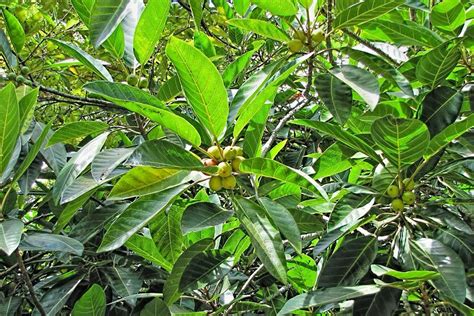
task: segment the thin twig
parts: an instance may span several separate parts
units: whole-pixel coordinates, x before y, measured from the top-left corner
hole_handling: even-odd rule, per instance
[[[31,298],[35,306],[39,312],[42,316],[46,316],[47,315],[43,307],[39,301],[34,291],[34,289],[28,273],[26,269],[19,249],[15,251],[18,263],[19,268],[23,276],[25,282],[30,293]]]
[[[332,47],[331,39],[332,25],[332,0],[328,0],[327,3],[327,8],[326,17],[327,21],[326,40],[326,47],[328,50],[328,58],[331,65],[335,66],[335,63],[333,54],[331,49]]]

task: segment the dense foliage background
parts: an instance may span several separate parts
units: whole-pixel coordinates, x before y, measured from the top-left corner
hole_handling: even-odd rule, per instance
[[[425,314],[474,314],[473,150],[474,100],[473,74],[474,10],[469,0],[172,0],[65,0],[55,1],[3,0],[0,36],[0,238],[0,315],[156,315],[349,314],[358,315]]]

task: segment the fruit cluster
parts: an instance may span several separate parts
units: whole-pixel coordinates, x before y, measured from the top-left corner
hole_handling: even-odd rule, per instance
[[[24,77],[30,73],[30,68],[26,66],[22,66],[20,70],[20,74],[17,75],[14,71],[8,73],[7,76],[7,80],[19,82],[17,83],[23,83],[30,84],[31,82]]]
[[[129,74],[131,75],[128,75],[126,80],[128,85],[133,86],[137,86],[141,89],[147,88],[148,86],[148,79],[144,77],[139,78],[138,76],[134,74]]]
[[[241,162],[246,159],[243,156],[243,151],[241,147],[233,146],[228,146],[223,149],[218,146],[210,146],[207,151],[211,158],[207,158],[203,159],[203,164],[206,166],[217,166],[218,168],[217,174],[211,176],[209,183],[210,190],[217,191],[223,189],[234,189],[236,185],[236,177],[231,173],[235,173],[239,172]]]
[[[301,51],[305,45],[312,49],[311,45],[312,46],[316,45],[323,41],[325,37],[322,29],[316,29],[311,35],[311,43],[306,33],[302,30],[298,30],[294,33],[293,38],[294,39],[290,40],[287,44],[290,51],[294,53]]]
[[[409,178],[405,178],[402,183],[400,187],[396,185],[390,185],[387,190],[387,195],[392,199],[391,206],[394,211],[399,212],[403,211],[405,205],[414,205],[416,196],[413,191],[415,186],[415,184],[413,180]]]

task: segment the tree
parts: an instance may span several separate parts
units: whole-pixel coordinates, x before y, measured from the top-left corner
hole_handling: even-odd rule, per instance
[[[446,313],[473,314],[472,285],[474,234],[472,227],[473,157],[472,137],[474,97],[473,82],[474,12],[468,1],[334,0],[210,0],[122,0],[20,1],[3,1],[0,37],[0,202],[1,314],[152,315],[330,314],[344,311],[355,315],[430,314]]]

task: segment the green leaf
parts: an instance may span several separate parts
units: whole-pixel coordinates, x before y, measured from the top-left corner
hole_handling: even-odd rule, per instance
[[[380,291],[380,287],[373,285],[360,285],[362,286],[346,287],[335,287],[313,291],[296,296],[288,300],[277,315],[285,315],[300,309],[321,306],[353,299],[358,297],[375,294]]]
[[[160,169],[144,166],[139,166],[134,168],[121,177],[119,181],[114,186],[109,196],[109,200],[119,200],[139,196],[143,196],[160,192],[187,182],[189,179],[189,172],[172,169]]]
[[[91,13],[90,20],[90,34],[91,42],[97,49],[113,32],[123,19],[128,12],[129,0],[95,0]]]
[[[278,231],[272,224],[266,215],[266,212],[258,205],[245,198],[241,197],[234,199],[235,210],[243,226],[251,239],[252,243],[257,255],[270,274],[281,282],[287,283],[286,266],[286,262],[282,240]]]
[[[450,297],[460,303],[464,302],[466,295],[466,280],[464,264],[457,254],[453,250],[436,240],[425,238],[423,238],[411,243],[411,248],[414,256],[422,268],[438,272],[441,276],[437,279],[432,281],[433,285],[440,291],[443,296]]]
[[[134,46],[134,35],[136,31],[137,24],[144,9],[144,5],[143,1],[129,0],[128,8],[125,15],[122,20],[120,25],[123,30],[124,36],[124,53],[123,58],[127,66],[133,69],[137,68],[140,64],[135,57]]]
[[[134,306],[137,299],[132,296],[138,293],[142,286],[142,281],[139,274],[127,267],[120,267],[112,266],[106,270],[105,276],[112,287],[115,293],[124,298],[131,296],[133,297],[125,300],[132,306]]]
[[[386,275],[394,277],[401,280],[412,280],[423,281],[433,279],[438,277],[439,273],[432,271],[422,270],[402,271],[404,272],[399,271],[380,265],[374,264],[371,267],[371,272],[380,277]]]
[[[153,217],[163,210],[185,189],[190,185],[187,184],[174,187],[158,193],[142,197],[132,203],[108,228],[97,251],[98,252],[102,252],[111,251],[120,247],[134,234],[147,224]]]
[[[374,110],[379,100],[380,95],[379,86],[377,80],[374,75],[369,72],[365,70],[352,65],[343,65],[343,66],[331,69],[330,71],[332,75],[333,75],[356,91],[369,106],[370,110]]]
[[[141,15],[135,30],[133,43],[136,59],[143,65],[148,61],[161,37],[166,23],[170,7],[170,0],[149,0]]]
[[[290,37],[283,31],[270,22],[265,21],[256,19],[243,18],[241,19],[231,19],[227,21],[228,24],[239,28],[262,36],[271,39],[282,42],[290,41]]]
[[[10,67],[16,67],[18,63],[17,59],[10,46],[9,42],[3,29],[0,29],[0,52],[2,52],[3,57],[4,55],[5,60]]]
[[[461,56],[461,52],[459,48],[459,41],[456,40],[452,41],[448,41],[431,50],[420,58],[416,66],[416,77],[420,82],[429,86],[433,89],[441,83],[451,72],[456,66]]]
[[[196,30],[199,30],[201,24],[203,12],[202,3],[204,1],[200,0],[190,0],[189,2],[191,9],[192,14],[194,21],[194,23]]]
[[[430,132],[431,137],[435,136],[445,128],[455,122],[458,117],[463,101],[463,94],[449,87],[440,86],[426,95],[423,101],[423,105],[420,118],[427,126]]]
[[[298,11],[298,9],[292,0],[282,0],[278,1],[268,0],[252,0],[252,2],[262,9],[267,10],[274,15],[284,16],[288,16],[295,15]]]
[[[443,42],[441,37],[436,33],[424,26],[415,22],[407,20],[400,21],[376,20],[363,25],[362,27],[364,37],[374,40],[384,41],[398,45],[435,47],[439,45]]]
[[[56,130],[49,140],[47,146],[50,146],[60,142],[69,142],[78,138],[101,132],[105,130],[109,127],[107,123],[96,121],[80,121],[78,122],[74,122],[67,124]]]
[[[299,293],[303,293],[309,290],[313,289],[314,284],[316,283],[317,271],[315,260],[309,256],[304,254],[300,254],[287,261],[288,271],[288,280],[292,285]]]
[[[326,149],[322,155],[320,155],[313,167],[316,170],[316,174],[312,176],[317,179],[320,179],[334,175],[344,171],[350,168],[354,165],[350,158],[354,155],[355,151],[347,147],[343,144],[335,142]]]
[[[153,300],[146,304],[144,308],[140,311],[140,316],[171,316],[171,313],[168,308],[164,301],[159,298],[154,298]]]
[[[54,316],[60,313],[66,303],[71,295],[75,290],[77,286],[81,283],[81,279],[75,279],[63,285],[54,287],[47,291],[40,299],[40,303],[45,311],[47,316]],[[41,315],[37,309],[35,308],[32,315],[37,316]]]
[[[254,47],[253,49],[245,53],[237,58],[231,63],[227,66],[222,75],[223,81],[226,88],[228,88],[239,75],[241,75],[250,62],[251,59],[254,54],[262,45],[264,41],[259,41],[259,44],[253,43]]]
[[[206,33],[198,31],[196,31],[195,30],[193,39],[194,47],[198,49],[205,54],[208,58],[212,58],[216,56],[216,50],[210,38]]]
[[[361,237],[344,242],[341,246],[328,260],[319,274],[318,281],[318,287],[325,287],[323,288],[334,287],[344,285],[355,285],[361,280],[368,271],[377,254],[378,247],[376,237]]]
[[[169,307],[174,302],[180,297],[179,289],[179,285],[184,272],[186,268],[193,258],[204,251],[212,245],[213,241],[212,239],[202,239],[192,245],[183,252],[174,265],[169,277],[166,282],[163,290],[164,300]]]
[[[456,29],[464,24],[466,17],[464,6],[462,2],[458,0],[445,0],[438,3],[432,7],[430,19],[431,20],[431,24],[439,29],[449,31],[455,31]]]
[[[198,132],[191,123],[182,117],[167,109],[163,102],[138,88],[129,86],[125,84],[113,83],[102,81],[95,81],[84,85],[84,89],[92,93],[97,94],[108,100],[117,104],[129,110],[142,115],[156,122],[169,129],[195,146],[201,145],[201,138]]]
[[[161,212],[149,223],[149,228],[154,241],[161,254],[170,262],[174,264],[183,251],[183,243],[184,239],[181,229],[182,208],[174,205],[172,205],[168,212]]]
[[[39,87],[29,90],[22,98],[18,100],[19,109],[20,113],[20,133],[24,133],[29,127],[34,115],[34,110],[37,100],[39,92]]]
[[[129,238],[125,244],[125,246],[140,256],[163,268],[167,271],[170,272],[173,266],[170,262],[163,257],[152,239],[147,237],[136,234]]]
[[[41,154],[53,171],[57,174],[59,174],[66,163],[66,157],[67,153],[64,144],[57,144],[47,148],[42,148],[40,151]],[[33,130],[32,137],[32,141],[37,141],[39,138],[43,130],[46,129],[48,130],[47,141],[52,136],[53,132],[47,126],[42,123],[37,122]]]
[[[365,154],[376,161],[381,161],[380,157],[376,153],[371,146],[370,146],[364,141],[358,137],[344,130],[340,127],[336,125],[327,123],[314,121],[310,120],[300,119],[290,121],[290,123],[293,124],[304,126],[315,129],[322,133],[330,135],[346,145],[357,151]]]
[[[4,16],[6,28],[12,44],[16,52],[18,55],[21,51],[25,43],[25,33],[21,24],[15,16],[7,10],[3,9],[2,11]]]
[[[463,120],[452,124],[447,127],[435,136],[432,138],[426,151],[423,156],[426,160],[433,156],[452,141],[459,137],[471,129],[474,125],[474,114],[472,114]]]
[[[266,124],[272,104],[268,102],[266,102],[257,114],[252,118],[244,136],[243,149],[245,156],[250,158],[257,157],[261,156],[262,144],[262,139],[266,128]]]
[[[263,206],[269,217],[275,225],[286,238],[295,250],[300,254],[302,250],[301,234],[297,224],[293,216],[286,207],[268,198],[261,198],[260,201]]]
[[[0,299],[0,314],[3,315],[16,315],[16,313],[22,302],[22,297],[10,296],[5,298]]]
[[[108,71],[102,64],[102,63],[84,51],[80,48],[72,44],[62,41],[56,39],[50,38],[49,40],[60,46],[63,51],[67,54],[75,58],[80,61],[83,65],[87,67],[96,74],[102,78],[109,81],[113,81],[112,77]]]
[[[59,203],[66,189],[87,167],[91,163],[95,157],[100,151],[106,140],[109,133],[103,133],[85,145],[77,152],[73,156],[62,169],[58,176],[53,188],[52,192],[55,203]]]
[[[328,199],[327,195],[323,188],[313,179],[310,176],[299,170],[294,169],[276,161],[269,159],[256,157],[256,158],[247,159],[242,162],[240,166],[240,171],[244,173],[249,173],[261,176],[263,176],[279,180],[285,182],[292,183],[316,193],[319,193],[323,198]]]
[[[197,49],[183,41],[176,38],[172,37],[166,48],[166,54],[176,68],[179,76],[184,93],[194,112],[202,124],[210,133],[215,139],[219,138],[226,128],[226,122],[229,111],[227,96],[227,92],[221,77],[217,69],[207,57]]]
[[[181,225],[182,231],[185,234],[192,232],[196,232],[202,230],[206,228],[216,226],[225,223],[233,214],[233,212],[226,210],[219,206],[213,203],[207,202],[202,202],[198,203],[194,203],[190,205],[186,208],[182,217]]]
[[[181,88],[181,84],[177,75],[175,75],[163,83],[160,87],[157,94],[157,98],[162,101],[164,102],[168,102],[172,100],[181,93],[182,89]]]
[[[0,249],[9,257],[17,248],[20,243],[21,238],[23,231],[24,225],[22,221],[15,219],[7,219],[0,223]]]
[[[6,170],[13,153],[19,135],[20,129],[19,108],[16,96],[14,85],[10,83],[7,86],[0,90],[0,100],[2,100],[2,106],[0,106],[0,175]]]
[[[105,315],[106,309],[106,300],[105,293],[101,286],[97,284],[93,284],[81,297],[74,305],[72,312],[72,316],[98,316]]]
[[[75,239],[68,237],[60,235],[44,233],[33,233],[28,235],[21,241],[20,245],[20,249],[24,251],[43,251],[60,252],[71,253],[80,256],[82,255],[84,248],[83,244]]]
[[[352,223],[358,220],[370,211],[376,199],[369,195],[361,195],[352,193],[348,193],[336,203],[336,204],[328,222],[328,232],[332,231]]]
[[[321,74],[315,78],[316,89],[320,98],[321,98],[331,114],[332,114],[335,120],[343,126],[349,117],[350,117],[352,108],[352,92],[351,87],[347,85],[342,81],[330,74]]]
[[[117,167],[130,157],[130,155],[134,152],[135,148],[111,148],[113,149],[108,149],[101,152],[95,157],[91,164],[91,173],[94,180],[98,182],[105,180]]]
[[[343,28],[352,26],[356,26],[367,22],[385,14],[391,11],[406,2],[403,0],[365,0],[367,1],[360,2],[345,9],[339,13],[336,17],[334,21],[334,29]]]
[[[56,223],[55,224],[53,232],[58,233],[67,225],[74,216],[79,209],[87,202],[94,192],[94,189],[87,194],[84,194],[67,204],[67,206],[62,210]]]

